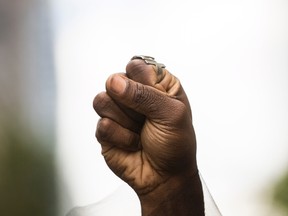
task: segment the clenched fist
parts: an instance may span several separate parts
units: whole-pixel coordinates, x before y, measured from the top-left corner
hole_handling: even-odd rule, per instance
[[[203,193],[198,173],[196,158],[196,141],[192,121],[191,109],[186,95],[178,79],[164,68],[160,70],[156,65],[150,65],[139,59],[132,59],[126,67],[126,73],[113,74],[106,80],[106,92],[99,93],[95,98],[93,104],[95,110],[101,118],[97,124],[96,137],[102,147],[102,153],[109,168],[118,176],[133,188],[140,200],[143,216],[168,216],[173,215],[182,216],[200,216],[204,215]]]

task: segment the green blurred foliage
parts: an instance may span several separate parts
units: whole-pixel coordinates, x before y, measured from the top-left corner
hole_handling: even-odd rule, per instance
[[[285,216],[288,216],[288,170],[277,183],[274,189],[273,197],[274,205],[282,211]]]
[[[56,186],[56,181],[54,173],[54,168],[52,151],[43,148],[43,142],[53,142],[53,137],[44,139],[36,136],[29,132],[28,127],[20,126],[17,122],[10,119],[10,123],[6,124],[0,123],[0,208],[0,216],[53,216],[57,214]],[[12,121],[14,125],[11,124]]]

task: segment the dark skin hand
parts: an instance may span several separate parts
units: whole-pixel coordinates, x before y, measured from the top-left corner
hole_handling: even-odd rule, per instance
[[[106,92],[99,93],[95,98],[93,104],[95,110],[101,118],[97,124],[96,137],[102,147],[102,153],[108,166],[114,173],[131,186],[139,197],[143,216],[204,216],[204,206],[202,188],[198,172],[196,158],[196,141],[192,121],[191,109],[186,95],[178,79],[165,69],[159,74],[155,65],[148,65],[142,60],[136,59],[129,62],[126,68],[126,73],[113,74],[106,80]]]

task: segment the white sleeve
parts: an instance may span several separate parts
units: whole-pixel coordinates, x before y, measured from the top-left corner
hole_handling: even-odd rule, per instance
[[[205,212],[205,216],[222,216],[219,210],[219,209],[216,204],[202,176],[199,173],[201,181],[203,190],[204,200]]]
[[[141,216],[141,207],[138,198],[135,193],[127,184],[123,184],[113,193],[111,195],[96,203],[85,206],[73,208],[66,216],[110,216],[114,215],[121,216]],[[205,182],[204,182],[203,178],[200,173],[200,177],[202,184],[204,198],[205,212],[205,216],[221,216],[221,214],[208,189]]]

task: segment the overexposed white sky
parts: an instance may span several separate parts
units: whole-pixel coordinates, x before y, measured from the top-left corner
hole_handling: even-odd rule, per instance
[[[60,195],[64,201],[61,207],[63,213],[75,206],[87,205],[99,201],[117,189],[122,183],[106,166],[100,152],[100,147],[94,136],[98,116],[93,111],[92,102],[95,95],[104,89],[105,80],[112,73],[124,71],[127,63],[133,55],[142,54],[154,56],[160,62],[166,63],[167,69],[180,79],[189,97],[191,103],[198,143],[198,154],[199,168],[211,192],[223,215],[250,216],[270,214],[263,198],[273,181],[283,172],[288,162],[288,2],[284,0],[246,0],[240,1],[232,0],[177,0],[120,1],[112,0],[52,0],[53,6],[55,53],[58,89],[58,142],[57,149]]]

